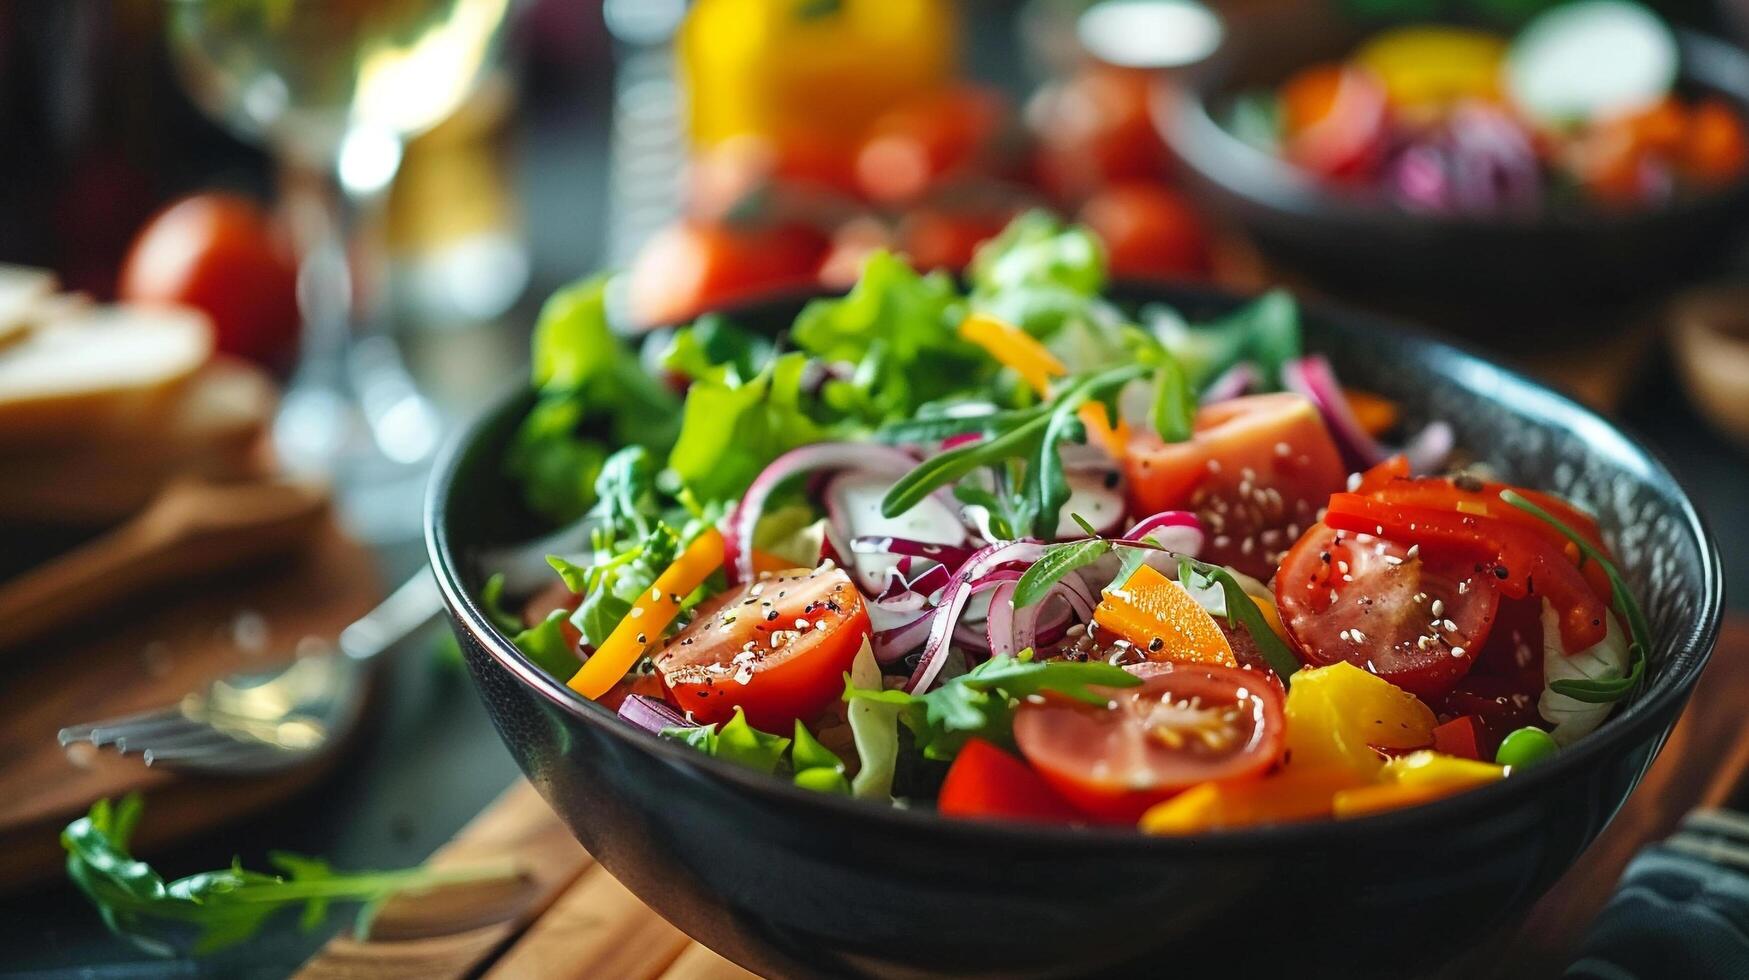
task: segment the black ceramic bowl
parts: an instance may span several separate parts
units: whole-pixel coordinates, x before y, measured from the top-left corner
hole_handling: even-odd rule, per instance
[[[1675,286],[1700,278],[1726,259],[1749,218],[1749,181],[1659,207],[1618,211],[1575,208],[1525,218],[1413,214],[1366,188],[1336,188],[1235,136],[1216,120],[1234,93],[1276,84],[1300,67],[1345,56],[1364,36],[1333,16],[1290,15],[1234,27],[1226,46],[1210,61],[1156,92],[1155,117],[1191,192],[1210,210],[1243,230],[1271,260],[1336,295],[1365,298],[1368,305],[1405,310],[1470,335],[1526,342],[1524,331],[1594,332],[1620,304],[1657,300]],[[1683,90],[1721,95],[1749,115],[1749,55],[1726,43],[1689,31],[1679,31]]]
[[[1567,493],[1598,512],[1648,613],[1657,641],[1648,683],[1631,705],[1551,763],[1432,805],[1347,822],[1307,823],[1180,839],[1146,837],[1133,832],[959,822],[805,791],[633,729],[536,668],[488,621],[475,597],[491,572],[481,555],[542,530],[524,514],[500,467],[503,449],[533,396],[512,394],[460,437],[436,472],[427,514],[430,554],[472,676],[506,744],[527,776],[597,859],[648,904],[691,936],[755,972],[769,976],[1075,976],[1220,962],[1248,977],[1274,966],[1298,975],[1397,976],[1454,954],[1524,909],[1573,862],[1627,797],[1668,734],[1716,640],[1721,597],[1719,559],[1694,508],[1663,466],[1609,423],[1560,395],[1455,348],[1362,318],[1309,310],[1308,344],[1331,355],[1345,379],[1399,399],[1411,424],[1433,416],[1451,420],[1464,446],[1514,480]],[[1240,300],[1207,292],[1155,290],[1119,298],[1164,301],[1195,316],[1227,310]],[[798,301],[742,308],[735,318],[748,327],[781,330],[800,307]]]

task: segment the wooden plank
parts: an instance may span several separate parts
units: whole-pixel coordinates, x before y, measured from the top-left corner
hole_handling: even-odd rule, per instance
[[[736,965],[704,946],[694,943],[687,947],[662,976],[659,980],[758,980],[756,975]]]
[[[295,975],[303,980],[355,980],[383,978],[414,980],[442,980],[472,976],[492,960],[499,950],[545,911],[594,862],[529,783],[519,778],[499,799],[435,854],[430,863],[439,867],[465,867],[512,859],[524,872],[520,881],[445,889],[430,894],[398,897],[385,905],[374,924],[371,938],[365,942],[343,935],[331,941]]]
[[[604,869],[597,866],[585,873],[498,961],[486,975],[489,980],[527,978],[593,980],[657,980],[692,942],[681,932],[644,905]]]

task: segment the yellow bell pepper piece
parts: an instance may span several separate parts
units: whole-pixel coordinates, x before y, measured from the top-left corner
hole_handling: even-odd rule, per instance
[[[1354,61],[1372,72],[1380,80],[1393,107],[1410,112],[1435,113],[1456,102],[1468,100],[1499,101],[1500,81],[1507,44],[1503,38],[1481,31],[1441,26],[1412,26],[1383,31],[1357,51]]]
[[[872,121],[894,106],[942,87],[954,74],[957,44],[954,5],[943,0],[697,0],[688,11],[678,36],[677,53],[694,144],[705,147],[744,133],[780,141],[798,138],[844,148],[853,147]]]
[[[1067,368],[1054,354],[1026,332],[986,314],[974,313],[961,322],[959,333],[962,338],[982,348],[1000,363],[1013,370],[1042,398],[1049,395],[1051,381],[1067,373]],[[1114,428],[1101,404],[1089,403],[1081,406],[1077,413],[1088,431],[1089,437],[1098,441],[1115,460],[1123,460],[1128,438],[1127,426],[1120,421]]]
[[[1348,818],[1426,803],[1498,780],[1504,776],[1504,767],[1424,750],[1390,760],[1382,767],[1381,778],[1385,781],[1375,785],[1343,790],[1336,793],[1332,802],[1332,813],[1339,818]]]
[[[630,611],[568,682],[569,687],[586,698],[597,699],[609,691],[659,639],[679,611],[680,602],[723,564],[725,543],[720,533],[712,527],[694,540],[656,579],[651,589],[638,597]]]
[[[1286,706],[1289,759],[1320,767],[1341,768],[1371,777],[1382,763],[1372,746],[1401,749],[1429,745],[1437,721],[1432,711],[1413,695],[1368,672],[1345,662],[1321,668],[1303,669],[1294,675]]]

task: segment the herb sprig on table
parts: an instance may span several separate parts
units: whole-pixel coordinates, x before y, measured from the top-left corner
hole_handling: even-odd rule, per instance
[[[245,941],[257,935],[277,911],[300,907],[299,926],[307,930],[320,926],[333,903],[360,903],[356,929],[364,937],[380,905],[394,895],[474,882],[512,878],[520,873],[508,865],[457,869],[410,869],[390,871],[337,872],[320,859],[279,852],[269,857],[281,875],[250,871],[234,861],[229,868],[198,873],[171,881],[130,853],[129,844],[144,809],[140,796],[130,795],[117,804],[102,799],[61,833],[68,877],[89,898],[111,931],[153,954],[172,955],[191,932],[194,937],[188,951],[201,956]]]

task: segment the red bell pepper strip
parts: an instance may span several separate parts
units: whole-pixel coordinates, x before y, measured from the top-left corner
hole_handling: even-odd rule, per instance
[[[1515,598],[1535,595],[1547,598],[1559,615],[1563,647],[1570,653],[1582,652],[1605,637],[1607,608],[1565,552],[1545,535],[1512,521],[1444,509],[1410,506],[1347,493],[1332,495],[1323,521],[1329,528],[1356,533],[1376,534],[1403,545],[1418,545],[1428,552],[1470,558],[1482,563],[1497,578],[1502,594]]]

